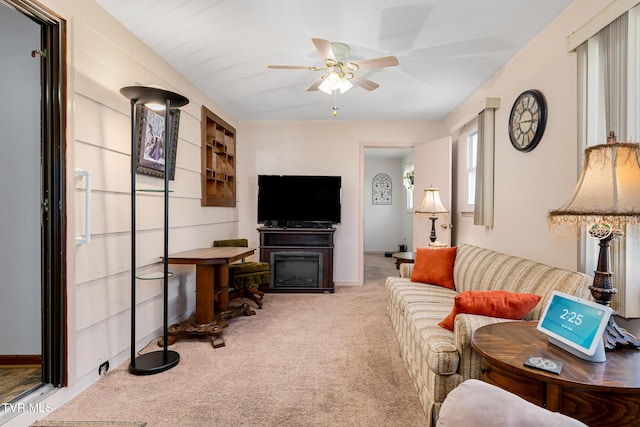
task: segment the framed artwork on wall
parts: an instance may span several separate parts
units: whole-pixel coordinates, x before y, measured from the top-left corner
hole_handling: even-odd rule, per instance
[[[163,111],[155,111],[143,105],[137,105],[136,110],[136,138],[137,142],[136,159],[136,173],[164,178],[165,168],[165,161],[168,167],[169,180],[175,180],[175,171],[180,113],[179,109],[170,110],[169,137],[167,142],[165,136],[165,116]]]
[[[372,205],[392,205],[392,183],[391,179],[389,175],[385,173],[380,173],[375,175],[372,181]]]

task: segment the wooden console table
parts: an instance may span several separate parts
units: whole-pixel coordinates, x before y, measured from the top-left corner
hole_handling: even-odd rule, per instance
[[[210,336],[213,348],[225,345],[222,339],[223,327],[227,325],[224,319],[216,319],[214,311],[214,297],[216,290],[220,290],[219,299],[220,310],[227,310],[228,298],[229,263],[254,255],[255,249],[244,247],[212,247],[196,249],[174,254],[168,256],[168,264],[190,264],[196,266],[196,300],[195,317],[178,325],[172,325],[168,332],[169,337],[168,344],[173,344],[179,337],[194,335],[203,335]]]
[[[516,394],[529,401],[552,411],[559,412],[579,420],[591,427],[636,425],[640,419],[640,350],[620,350],[606,353],[607,361],[602,363],[589,362],[576,357],[549,343],[546,335],[536,329],[536,322],[504,322],[484,326],[476,330],[472,338],[472,346],[482,356],[481,369],[481,379]],[[523,366],[526,356],[539,356],[563,362],[564,366],[560,375]]]

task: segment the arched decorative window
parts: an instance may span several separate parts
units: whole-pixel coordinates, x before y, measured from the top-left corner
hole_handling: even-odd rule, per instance
[[[392,204],[392,181],[389,175],[385,173],[380,173],[375,175],[372,181],[372,205],[388,205]]]

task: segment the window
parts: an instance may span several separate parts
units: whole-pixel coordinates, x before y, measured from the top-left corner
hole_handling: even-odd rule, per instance
[[[576,48],[578,60],[579,128],[579,142],[580,164],[583,160],[582,153],[586,147],[604,143],[610,131],[614,131],[618,141],[636,140],[640,130],[640,62],[638,54],[640,39],[640,6],[636,6],[620,16]],[[613,286],[618,290],[612,301],[612,306],[622,318],[640,318],[640,301],[634,287],[626,285],[636,282],[640,274],[640,269],[635,259],[640,249],[640,242],[637,238],[612,240],[610,249],[612,270],[616,273],[612,276]],[[597,243],[583,235],[581,246],[580,271],[592,272],[596,267],[599,251]],[[622,231],[628,236],[637,236],[638,226],[628,226]]]
[[[476,171],[477,149],[478,133],[477,135],[477,130],[467,135],[467,206],[474,206],[475,204]]]

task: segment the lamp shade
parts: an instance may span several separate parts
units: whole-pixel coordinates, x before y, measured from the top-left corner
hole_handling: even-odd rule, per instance
[[[447,213],[448,211],[443,205],[440,199],[439,190],[440,189],[431,187],[424,190],[424,195],[422,203],[419,210],[414,213],[419,214],[423,214],[434,215],[440,213]]]
[[[590,147],[585,150],[585,159],[581,176],[573,193],[562,207],[549,213],[549,219],[552,224],[564,224],[587,225],[597,222],[607,222],[617,226],[637,223],[640,216],[640,143],[609,143]]]
[[[189,100],[185,97],[179,94],[158,87],[148,86],[128,86],[120,89],[120,93],[127,98],[141,104],[146,104],[150,103],[155,104],[165,104],[166,100],[170,100],[171,107],[178,108],[188,104]]]

